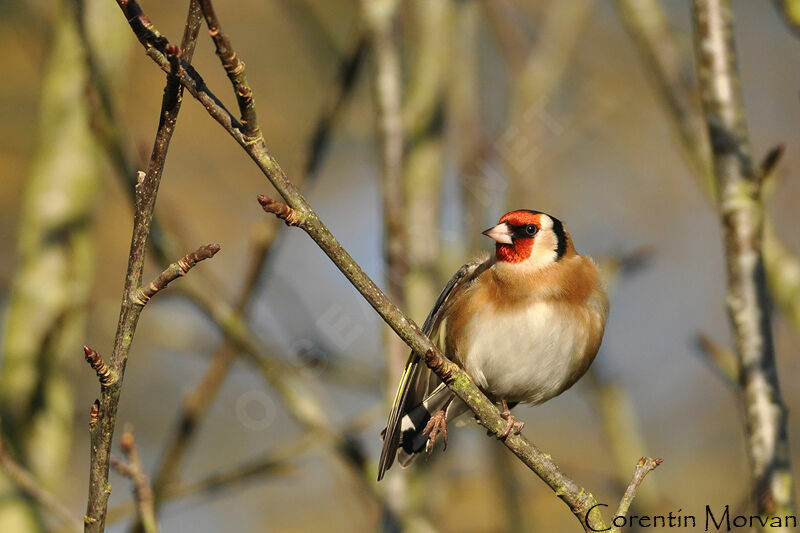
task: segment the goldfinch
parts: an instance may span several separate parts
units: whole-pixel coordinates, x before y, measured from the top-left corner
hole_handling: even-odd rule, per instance
[[[609,310],[607,293],[595,263],[576,252],[569,234],[559,220],[545,213],[529,210],[517,210],[505,214],[496,225],[482,233],[495,241],[495,255],[465,264],[444,287],[422,329],[449,358],[465,370],[485,394],[501,404],[508,424],[501,437],[520,430],[523,424],[515,420],[508,409],[521,402],[536,405],[553,398],[573,385],[588,369],[600,347]],[[438,435],[447,443],[447,422],[468,409],[426,366],[417,354],[412,353],[401,379],[383,437],[384,442],[379,463],[378,480],[382,479],[396,458],[402,466],[408,466],[421,452],[432,450]]]

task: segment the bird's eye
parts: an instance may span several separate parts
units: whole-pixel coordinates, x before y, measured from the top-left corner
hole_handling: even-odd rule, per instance
[[[525,231],[528,236],[533,236],[538,232],[538,228],[535,224],[530,224],[526,226]]]

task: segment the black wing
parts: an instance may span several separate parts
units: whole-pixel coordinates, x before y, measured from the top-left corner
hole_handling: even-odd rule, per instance
[[[421,403],[427,395],[435,388],[436,380],[430,379],[433,375],[425,364],[420,364],[421,360],[420,354],[412,352],[406,364],[383,435],[384,441],[378,468],[378,481],[382,479],[385,473],[394,462],[401,436],[401,421],[407,412]],[[465,264],[448,282],[443,289],[423,325],[423,332],[429,337],[434,339],[439,328],[442,317],[452,294],[460,292],[467,286],[481,273],[493,263],[488,257]]]

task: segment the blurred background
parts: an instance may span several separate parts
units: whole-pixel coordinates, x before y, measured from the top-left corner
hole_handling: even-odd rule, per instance
[[[611,283],[611,313],[602,348],[590,374],[561,396],[537,408],[518,407],[526,435],[599,500],[614,509],[640,455],[663,457],[665,463],[645,481],[636,504],[638,513],[704,514],[705,504],[747,510],[749,477],[738,394],[697,343],[702,334],[724,351],[732,343],[724,305],[725,274],[718,218],[704,190],[704,137],[683,136],[660,88],[645,42],[652,35],[671,62],[678,92],[697,111],[689,2],[408,0],[398,6],[392,34],[400,55],[403,94],[406,267],[403,308],[421,322],[445,281],[463,263],[492,246],[480,233],[510,208],[538,209],[563,219],[580,252],[601,262]],[[132,424],[147,473],[162,482],[159,518],[163,531],[373,531],[387,524],[381,507],[401,508],[411,531],[578,531],[580,525],[549,488],[476,425],[451,430],[448,449],[423,459],[403,475],[393,469],[382,484],[373,483],[390,390],[397,376],[387,377],[385,330],[379,318],[305,234],[267,220],[254,197],[275,192],[245,154],[188,94],[167,161],[155,215],[181,255],[207,242],[220,242],[222,251],[156,297],[142,314],[127,369],[117,428]],[[80,518],[86,506],[89,407],[98,394],[97,379],[83,360],[83,344],[110,355],[129,248],[132,213],[124,169],[145,169],[158,120],[165,75],[145,56],[114,1],[86,0],[84,28],[99,74],[89,72],[74,2],[0,2],[0,42],[5,80],[0,86],[0,319],[0,404],[7,449]],[[376,67],[360,3],[353,0],[217,1],[219,19],[247,67],[265,137],[273,154],[344,246],[379,285],[386,287],[380,144],[373,78]],[[790,259],[799,251],[800,168],[798,40],[772,3],[733,1],[742,88],[754,160],[782,142],[786,153],[769,185],[768,213]],[[239,305],[257,352],[309,389],[308,398],[341,438],[332,439],[304,423],[292,401],[236,349],[219,352],[225,341],[213,311]],[[796,404],[800,400],[797,299],[788,298],[774,314],[776,350],[794,457],[800,456]],[[58,530],[58,523],[16,495],[1,475],[0,524],[16,524],[17,531]],[[235,109],[229,84],[203,28],[193,63],[216,95]],[[142,7],[162,34],[179,43],[188,2],[143,2]],[[129,480],[112,472],[109,531],[128,531],[134,518]],[[183,405],[202,413],[179,455],[167,455]],[[219,391],[195,393],[198,384],[218,381]],[[164,268],[150,258],[145,280]],[[103,110],[103,95],[110,97],[112,114]]]

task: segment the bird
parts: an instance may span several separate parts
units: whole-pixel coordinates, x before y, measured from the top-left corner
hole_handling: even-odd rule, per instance
[[[495,241],[495,254],[486,254],[460,268],[445,286],[424,323],[423,330],[447,357],[461,367],[487,396],[500,405],[507,424],[500,438],[519,432],[524,423],[516,420],[509,410],[519,403],[540,404],[569,389],[588,369],[600,348],[609,311],[607,290],[594,261],[576,251],[570,235],[560,220],[541,211],[522,209],[508,212],[482,234]],[[412,352],[404,369],[386,427],[382,433],[383,445],[378,466],[378,482],[396,460],[404,467],[425,451],[432,451],[440,433],[447,447],[447,422],[469,410],[425,364],[419,354]]]

